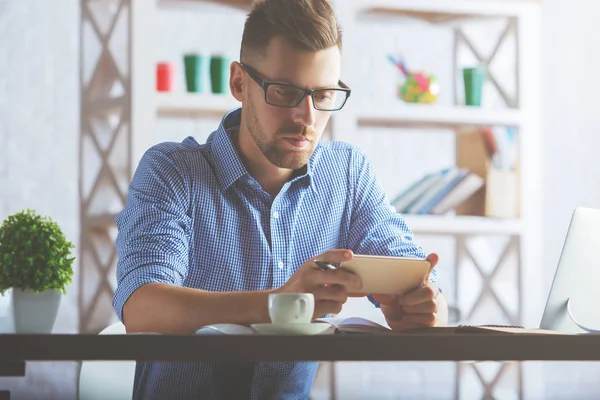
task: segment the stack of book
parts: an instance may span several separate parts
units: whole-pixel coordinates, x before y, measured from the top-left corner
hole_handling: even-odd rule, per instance
[[[391,201],[391,205],[395,207],[396,211],[403,214],[432,214],[439,215],[444,214],[452,210],[478,191],[484,184],[484,179],[478,175],[464,168],[453,167],[427,174],[422,178],[410,185],[395,198]]]

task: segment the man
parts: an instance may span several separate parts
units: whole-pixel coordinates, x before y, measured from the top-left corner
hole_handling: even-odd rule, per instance
[[[218,323],[252,324],[269,322],[267,295],[274,292],[306,292],[315,294],[315,317],[339,312],[349,293],[362,289],[359,277],[341,270],[323,271],[316,266],[315,258],[334,264],[351,259],[354,253],[425,258],[401,216],[393,212],[368,160],[355,148],[345,143],[318,143],[331,114],[343,107],[351,91],[340,80],[341,34],[331,5],[325,0],[267,0],[257,4],[247,18],[242,41],[240,62],[231,63],[230,88],[233,96],[242,103],[241,109],[228,113],[204,145],[189,137],[179,144],[165,143],[154,146],[143,156],[130,187],[126,209],[117,217],[119,232],[116,244],[119,256],[114,307],[129,332],[193,333],[204,325]],[[256,399],[308,398],[318,364],[285,362],[244,365],[207,363],[155,363],[137,363],[134,398],[232,398],[231,387],[244,390],[244,397]],[[447,323],[447,306],[433,282],[405,296],[368,296],[382,311],[393,330]],[[428,259],[435,265],[438,257],[433,253]]]

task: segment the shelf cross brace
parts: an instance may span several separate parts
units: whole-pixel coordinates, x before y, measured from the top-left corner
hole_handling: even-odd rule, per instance
[[[481,52],[477,49],[470,38],[465,34],[464,30],[460,28],[456,28],[455,33],[455,53],[459,44],[464,44],[472,53],[479,62],[487,68],[487,77],[498,92],[506,104],[512,108],[518,108],[519,86],[517,80],[515,96],[510,96],[505,88],[500,83],[493,72],[489,68],[491,64],[498,54],[499,50],[507,39],[512,36],[517,37],[518,29],[517,19],[513,18],[508,18],[506,27],[499,37],[491,54],[487,57],[483,56]],[[516,58],[517,70],[519,57],[517,53]],[[456,54],[455,61],[456,63]]]

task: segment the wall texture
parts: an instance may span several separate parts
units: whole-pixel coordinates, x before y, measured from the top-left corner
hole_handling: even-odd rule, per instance
[[[0,0],[0,219],[27,206],[49,214],[61,224],[68,238],[78,244],[77,166],[79,109],[78,74],[78,42],[79,0]],[[544,250],[547,273],[542,279],[549,286],[572,210],[577,204],[600,208],[600,185],[597,177],[600,169],[594,150],[600,146],[600,115],[595,108],[600,82],[592,78],[600,66],[600,52],[596,51],[596,39],[600,34],[600,6],[587,0],[574,0],[566,4],[560,0],[544,0],[544,119],[543,123],[544,179]],[[402,137],[388,131],[361,132],[355,141],[375,158],[384,183],[391,192],[397,191],[426,168],[436,168],[452,161],[452,139],[443,131],[425,137],[417,132],[406,132]],[[155,38],[158,59],[178,60],[184,50],[218,51],[227,47],[235,57],[241,33],[242,14],[227,14],[227,21],[238,27],[223,29],[224,35],[206,35],[215,29],[221,30],[225,18],[208,14],[187,14],[176,12],[160,16],[158,31],[166,33]],[[390,364],[374,366],[342,364],[338,370],[341,392],[357,397],[373,396],[378,388],[394,384],[402,386],[407,393],[422,398],[451,398],[451,392],[436,390],[427,385],[431,378],[426,365],[408,365],[410,372],[398,381],[400,370]],[[407,24],[404,31],[392,33],[382,26],[365,32],[363,46],[370,46],[373,37],[389,37],[390,41],[378,40],[376,50],[386,51],[401,47],[416,67],[432,69],[442,76],[448,72],[438,61],[449,56],[447,35],[437,30],[425,30],[414,24]],[[0,388],[12,389],[14,398],[74,399],[76,368],[74,363],[55,364],[31,363],[27,378],[0,378]],[[572,397],[577,389],[579,398],[589,398],[598,388],[593,379],[599,369],[589,364],[567,369],[581,373],[576,384],[562,385],[565,379],[574,377],[547,367],[546,374],[554,398],[565,398],[567,386]],[[195,135],[202,141],[217,122],[160,121],[159,140],[179,140],[188,135]],[[77,327],[76,287],[72,286],[62,304],[56,330],[71,333]],[[436,369],[448,390],[452,390],[452,365],[441,365]],[[408,39],[418,37],[433,44],[425,54],[418,49],[407,47]],[[381,151],[380,143],[397,148],[403,157]],[[411,155],[425,153],[437,164],[425,163]],[[6,316],[6,299],[0,299],[0,320]],[[397,171],[409,167],[412,174],[398,178]],[[448,247],[446,243],[427,243],[427,248]],[[385,63],[373,67],[389,74]],[[376,84],[385,89],[385,82],[374,80]]]
[[[60,224],[67,238],[77,245],[78,239],[78,144],[79,98],[78,75],[78,32],[79,4],[77,0],[57,0],[50,2],[42,0],[0,0],[0,216],[2,220],[8,215],[27,207],[50,216]],[[0,387],[12,390],[14,399],[74,399],[76,363],[28,363],[26,378],[0,378]],[[56,332],[75,332],[77,325],[76,288],[73,284],[68,290],[69,295],[63,299],[55,328]],[[0,299],[0,320],[6,316],[7,297]]]
[[[600,145],[600,114],[598,110],[597,93],[600,93],[600,82],[593,78],[600,68],[600,52],[597,45],[600,34],[600,3],[591,1],[577,0],[566,3],[561,0],[544,0],[544,6],[543,91],[544,183],[544,260],[547,273],[543,278],[548,289],[558,261],[572,211],[577,206],[600,208],[600,163],[597,156],[597,150]],[[556,363],[545,366],[545,376],[551,387],[547,392],[547,398],[558,399],[575,397],[588,399],[597,397],[600,363]],[[553,367],[561,365],[561,370]]]

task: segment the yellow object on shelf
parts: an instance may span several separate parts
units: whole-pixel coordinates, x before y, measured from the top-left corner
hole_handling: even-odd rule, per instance
[[[422,103],[426,104],[435,102],[439,96],[440,87],[436,77],[431,74],[427,74],[423,72],[416,72],[414,73],[409,73],[406,78],[405,82],[399,87],[399,97],[406,102],[415,103]]]

